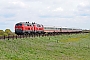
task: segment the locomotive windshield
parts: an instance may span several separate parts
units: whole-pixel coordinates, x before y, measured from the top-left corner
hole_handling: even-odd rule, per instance
[[[16,24],[16,26],[23,26],[21,25],[23,24],[20,23]]]

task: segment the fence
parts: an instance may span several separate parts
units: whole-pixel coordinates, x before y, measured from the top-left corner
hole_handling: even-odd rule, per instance
[[[43,36],[41,37],[48,36],[52,36],[53,35],[54,37],[54,34],[35,34],[29,35],[30,34],[26,35],[15,35],[9,36],[11,35],[5,36],[0,36],[0,39],[4,39],[2,40],[9,39],[7,40],[14,39],[12,40],[16,39],[21,38],[34,37],[38,37]]]
[[[43,36],[41,37],[48,36],[52,36],[65,34],[77,34],[79,32],[70,32],[72,33],[68,32],[63,32],[65,33],[56,33],[44,34],[34,34],[22,35],[15,35],[9,36],[11,35],[5,36],[0,36],[0,39],[4,39],[2,40],[9,39],[7,40],[12,39],[22,38],[33,37],[38,37]]]

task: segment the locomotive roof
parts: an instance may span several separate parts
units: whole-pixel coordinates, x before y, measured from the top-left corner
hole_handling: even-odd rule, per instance
[[[33,22],[32,23],[26,22],[19,22],[19,23],[24,24],[32,24],[32,25],[36,24],[37,26],[37,23]],[[38,24],[41,25],[43,24]],[[17,24],[18,24],[18,23],[17,23]]]
[[[30,24],[32,23],[26,22],[21,22],[19,23],[26,24]]]

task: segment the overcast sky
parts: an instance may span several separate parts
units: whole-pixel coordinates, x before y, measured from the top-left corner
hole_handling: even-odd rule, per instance
[[[18,22],[28,21],[31,22],[36,22],[44,25],[51,26],[69,27],[74,28],[89,29],[90,29],[90,25],[89,27],[90,23],[90,0],[0,0],[0,30],[5,30],[7,28],[12,29],[10,30],[14,31],[14,25]]]

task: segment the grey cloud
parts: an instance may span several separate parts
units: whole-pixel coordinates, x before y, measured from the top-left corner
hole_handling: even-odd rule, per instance
[[[50,25],[48,24],[52,25],[52,23],[56,25],[63,26],[70,26],[70,24],[74,23],[73,24],[75,25],[72,25],[72,28],[74,26],[74,28],[76,23],[83,24],[85,21],[86,19],[87,21],[90,20],[90,17],[88,17],[90,14],[90,4],[89,4],[85,6],[81,6],[80,3],[87,1],[90,2],[89,0],[78,0],[80,1],[76,0],[3,0],[1,1],[0,2],[0,14],[2,14],[7,17],[0,16],[0,19],[4,21],[12,20],[11,21],[13,23],[14,23],[22,21],[27,21],[34,22],[32,21],[48,25]],[[83,16],[87,15],[86,16],[86,17]],[[12,15],[7,15],[10,14]],[[8,17],[10,18],[5,18]],[[10,21],[8,22],[10,23]],[[68,22],[70,23],[67,23]]]
[[[78,4],[77,9],[76,13],[75,11],[76,15],[83,16],[90,16],[90,5],[84,5],[86,6],[79,5]]]

